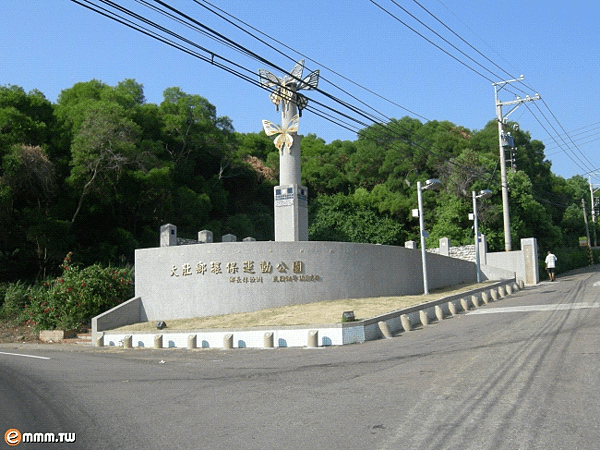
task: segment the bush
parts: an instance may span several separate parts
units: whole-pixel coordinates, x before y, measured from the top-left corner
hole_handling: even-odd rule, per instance
[[[76,329],[84,325],[89,325],[91,318],[107,310],[132,297],[134,292],[133,281],[133,270],[130,266],[125,268],[103,267],[98,264],[82,268],[72,263],[72,252],[65,257],[62,266],[62,276],[47,281],[35,292],[31,292],[26,306],[24,318],[38,329]]]
[[[28,319],[25,316],[24,310],[29,298],[32,288],[21,281],[18,281],[14,283],[7,283],[0,286],[0,301],[2,302],[0,310],[0,319],[18,324],[23,322]]]
[[[554,253],[557,257],[557,262],[556,273],[559,274],[572,270],[588,266],[590,265],[589,250],[585,247],[565,247],[556,249]],[[540,279],[547,279],[547,273],[545,269],[545,258],[547,254],[546,252],[540,252],[539,255],[540,260],[539,263]],[[593,257],[594,263],[598,263],[600,260],[600,252],[593,250]]]

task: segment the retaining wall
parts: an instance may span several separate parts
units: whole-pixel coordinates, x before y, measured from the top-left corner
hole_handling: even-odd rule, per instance
[[[388,313],[375,317],[356,322],[290,327],[275,327],[209,330],[165,331],[136,333],[126,332],[117,333],[113,332],[99,333],[94,339],[94,345],[157,348],[264,348],[287,347],[315,347],[361,343],[371,340],[390,337],[402,332],[409,332],[414,327],[422,327],[450,316],[485,306],[489,302],[498,300],[524,287],[513,279],[498,282],[490,285]]]
[[[252,311],[289,305],[341,299],[419,294],[423,292],[421,252],[401,247],[367,244],[305,241],[301,242],[233,242],[162,247],[136,250],[135,261],[135,295],[139,300],[128,302],[110,310],[94,319],[92,323],[93,333],[115,327],[124,317],[129,324],[138,310],[139,316],[137,322],[210,316]],[[430,253],[427,258],[429,288],[433,289],[476,281],[475,265],[470,262]]]

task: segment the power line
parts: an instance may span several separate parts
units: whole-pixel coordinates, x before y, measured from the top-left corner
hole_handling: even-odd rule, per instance
[[[478,54],[497,68],[504,72],[510,78],[518,78],[505,70],[485,55],[462,37],[431,12],[430,10],[426,8],[420,3],[416,0],[412,0],[415,3],[432,17],[439,23],[473,50]]]
[[[188,48],[144,27],[139,26],[131,21],[105,9],[92,4],[91,0],[84,0],[86,5],[77,0],[71,0],[77,3],[116,21],[185,52],[199,58],[231,73],[255,85],[260,85],[256,80],[254,72],[242,66],[175,33],[124,8],[109,0],[101,0],[102,2],[163,32],[183,41],[185,44],[194,46],[209,54],[210,58]],[[408,138],[380,122],[381,119],[369,113],[322,90],[317,91],[325,96],[325,97],[346,108],[352,113],[374,123],[370,124],[362,120],[340,111],[314,99],[311,99],[312,104],[318,105],[320,109],[311,106],[311,111],[321,117],[347,129],[353,130],[348,120],[365,128],[371,126],[382,129],[393,137],[404,141],[410,145],[429,153],[456,166],[461,166],[448,158],[434,151],[435,147],[429,143],[419,143],[413,138]],[[216,31],[217,41],[237,50],[246,55],[280,71],[285,71],[269,61],[219,33]],[[169,10],[186,20],[191,20],[195,27],[200,27],[211,35],[214,31],[174,8],[169,6]],[[164,5],[165,3],[159,0],[154,0],[159,4]],[[148,4],[144,0],[137,3]],[[170,13],[165,16],[174,17]],[[413,134],[407,129],[408,135]],[[222,64],[215,60],[223,61]],[[250,77],[250,72],[254,76]]]
[[[412,0],[416,4],[445,28],[485,59],[496,67],[514,78],[524,86],[530,89],[532,89],[523,82],[521,77],[517,78],[513,76],[477,49],[416,0]],[[488,81],[492,81],[480,72],[451,54],[420,33],[387,10],[373,0],[369,0],[374,4],[431,44],[445,53]],[[398,4],[395,0],[390,1],[407,14],[464,56],[486,70],[490,73],[496,76],[491,70],[489,70],[452,44],[406,9]],[[543,100],[544,105],[565,134],[570,142],[587,162],[586,164],[576,153],[566,141],[562,139],[563,143],[585,167],[587,163],[592,164],[589,160],[577,146],[569,134],[564,129],[558,120],[556,116]],[[547,123],[554,129],[554,127],[548,118],[540,111]],[[536,117],[536,120],[542,125],[540,120]],[[563,149],[569,158],[571,156]],[[440,1],[447,9],[449,8]],[[528,108],[531,113],[535,116],[532,111]],[[581,168],[583,166],[576,164]],[[542,126],[546,131],[546,127]]]
[[[356,82],[325,65],[313,59],[309,56],[293,48],[234,16],[206,0],[201,1],[223,14],[219,14],[203,5],[203,7],[227,21],[237,28],[241,30],[260,42],[287,58],[295,62],[293,58],[290,57],[275,47],[269,44],[254,34],[233,23],[233,22],[222,16],[225,15],[242,24],[248,28],[272,41],[327,70],[346,81],[379,98],[393,105],[402,109],[412,115],[429,122],[429,119],[389,99],[362,85]],[[371,106],[356,97],[321,75],[320,79],[324,80],[370,109],[374,109]],[[200,0],[194,0],[195,3],[200,4]]]
[[[569,133],[572,138],[579,136],[579,138],[573,139],[580,144],[577,145],[585,145],[596,141],[600,139],[600,138],[592,138],[595,136],[599,135],[600,131],[595,131],[599,129],[594,129],[574,134],[571,132]],[[546,146],[546,151],[550,151],[554,150],[559,147],[552,147]],[[548,154],[548,156],[558,153],[558,152]],[[585,141],[586,142],[580,142]]]
[[[379,4],[374,0],[370,0],[371,4],[372,3],[386,13],[410,30],[435,47],[459,63],[488,81],[493,82],[493,80],[484,75],[477,70],[450,53],[415,29],[409,25],[397,16]]]
[[[586,171],[586,168],[584,167],[585,163],[579,158],[575,154],[574,156],[578,158],[579,162],[576,161],[570,154],[563,150],[568,157],[583,171]],[[552,136],[547,129],[536,116],[532,114],[536,119],[541,127],[545,130],[548,135]],[[556,130],[541,111],[538,106],[538,109],[547,122],[548,122],[553,129],[556,135],[558,134]],[[555,139],[555,143],[562,149],[562,147]],[[530,109],[528,105],[525,106],[529,109]]]

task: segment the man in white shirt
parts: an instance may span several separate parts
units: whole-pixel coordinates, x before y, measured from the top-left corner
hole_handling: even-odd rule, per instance
[[[546,270],[547,270],[549,277],[551,282],[555,281],[555,269],[556,265],[557,257],[549,251],[545,259]]]

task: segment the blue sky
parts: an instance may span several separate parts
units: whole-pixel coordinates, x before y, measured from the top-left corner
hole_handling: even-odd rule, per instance
[[[600,140],[600,90],[596,87],[600,78],[600,2],[587,1],[507,0],[498,3],[478,0],[326,0],[244,0],[213,0],[209,2],[291,48],[269,41],[286,55],[276,52],[223,21],[192,0],[164,0],[186,14],[248,48],[279,67],[291,70],[295,61],[307,57],[305,74],[317,68],[321,71],[320,89],[366,110],[370,106],[382,120],[408,115],[424,120],[447,120],[476,131],[495,117],[493,82],[525,75],[524,85],[517,83],[513,92],[502,93],[501,101],[514,100],[514,96],[539,93],[544,100],[521,105],[509,118],[518,121],[521,128],[545,143],[553,172],[566,178],[600,169],[597,147]],[[280,118],[265,91],[214,66],[117,23],[68,0],[3,0],[0,18],[0,85],[19,85],[27,91],[39,88],[54,103],[62,90],[94,78],[111,85],[130,77],[143,84],[147,101],[159,104],[165,88],[177,86],[189,94],[200,94],[217,107],[217,114],[230,117],[237,132],[259,132],[262,118],[278,123]],[[255,72],[263,67],[282,77],[280,72],[153,12],[134,0],[115,1],[155,20],[214,53]],[[338,139],[356,139],[355,133],[307,111],[301,117],[299,134],[313,133],[329,142]],[[476,61],[467,58],[413,19],[408,11]],[[340,108],[318,92],[306,92],[315,107],[320,102]],[[407,24],[454,56],[448,55],[408,28]],[[600,186],[600,174],[591,180]],[[570,137],[555,137],[567,131]],[[377,5],[394,14],[393,18]]]

